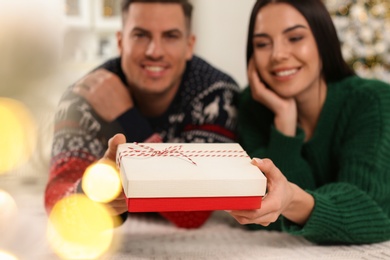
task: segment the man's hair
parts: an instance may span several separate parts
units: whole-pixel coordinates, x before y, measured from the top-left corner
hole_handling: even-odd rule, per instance
[[[125,21],[127,16],[127,14],[129,7],[132,3],[152,3],[179,4],[182,8],[186,20],[186,24],[189,31],[190,31],[191,27],[192,12],[193,8],[192,4],[187,0],[122,0],[121,8],[122,12],[122,20]]]
[[[262,8],[271,3],[285,3],[290,5],[301,13],[308,23],[315,39],[322,63],[322,74],[325,80],[330,82],[340,80],[346,77],[355,74],[345,61],[342,56],[341,48],[337,33],[330,15],[321,0],[258,0],[255,4],[252,10],[249,27],[247,42],[247,64],[253,54],[253,36],[257,15]]]

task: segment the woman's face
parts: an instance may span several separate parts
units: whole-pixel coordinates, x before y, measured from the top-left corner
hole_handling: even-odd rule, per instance
[[[277,94],[285,98],[294,97],[313,87],[318,85],[321,73],[321,62],[316,42],[308,23],[304,17],[292,6],[284,3],[279,3],[275,4],[269,4],[262,8],[257,15],[253,36],[253,43],[255,63],[259,72],[261,79],[267,83]]]

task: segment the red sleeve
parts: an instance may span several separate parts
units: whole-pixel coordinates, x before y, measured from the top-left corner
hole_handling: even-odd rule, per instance
[[[52,159],[52,165],[50,171],[49,181],[46,187],[44,201],[45,199],[45,208],[48,214],[49,214],[56,203],[63,198],[73,193],[77,193],[77,187],[82,177],[85,170],[90,164],[96,160],[93,156],[80,152],[78,153],[83,155],[79,157],[73,156],[68,156],[64,154],[60,154]]]
[[[198,228],[202,226],[208,219],[213,211],[193,211],[191,212],[160,212],[159,214],[177,226],[177,227],[190,229],[194,228]]]

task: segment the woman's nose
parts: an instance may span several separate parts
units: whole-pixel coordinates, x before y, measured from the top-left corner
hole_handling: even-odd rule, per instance
[[[288,46],[285,45],[287,44],[279,43],[274,43],[272,55],[273,60],[277,61],[281,61],[286,59],[288,58],[290,54],[290,50]]]

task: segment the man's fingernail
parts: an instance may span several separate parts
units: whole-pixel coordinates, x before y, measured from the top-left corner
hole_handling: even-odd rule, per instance
[[[258,158],[253,158],[251,162],[253,163],[251,164],[258,165],[264,163],[262,162],[264,161]]]

